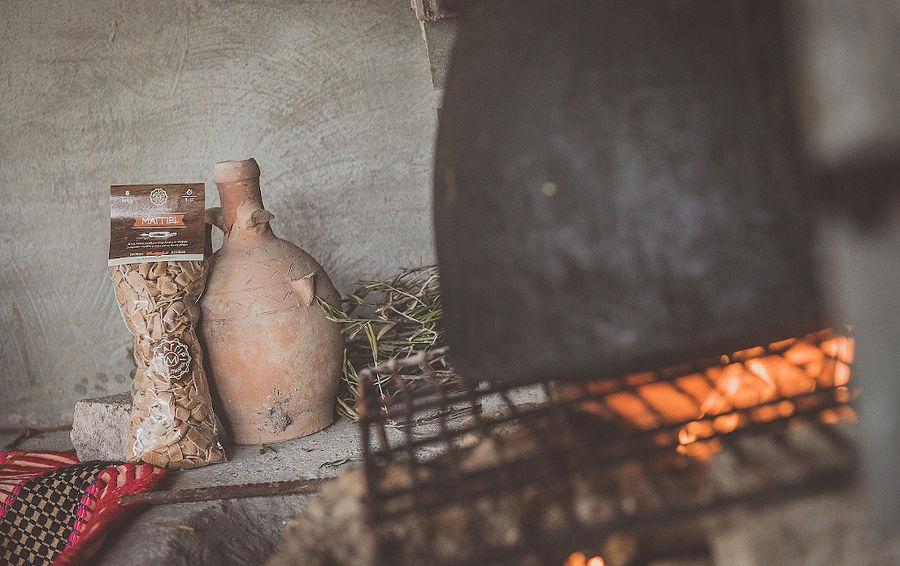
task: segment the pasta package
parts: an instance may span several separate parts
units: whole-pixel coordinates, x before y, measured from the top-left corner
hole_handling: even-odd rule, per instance
[[[111,232],[109,265],[121,314],[134,339],[134,357],[137,368],[132,388],[131,428],[126,457],[129,462],[141,461],[167,468],[190,468],[226,460],[203,364],[203,351],[196,334],[200,313],[197,303],[206,283],[204,208],[204,186],[200,184],[174,185],[116,185],[111,187]]]

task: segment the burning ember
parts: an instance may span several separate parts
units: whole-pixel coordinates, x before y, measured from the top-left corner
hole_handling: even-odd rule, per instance
[[[580,552],[577,552],[570,555],[563,566],[605,566],[605,562],[603,558],[598,556],[588,559],[584,553]]]
[[[662,426],[682,425],[678,432],[678,452],[705,460],[720,450],[720,441],[715,437],[755,423],[762,423],[789,417],[800,411],[820,408],[828,401],[848,402],[851,394],[848,385],[854,348],[853,339],[828,329],[800,338],[794,338],[735,352],[693,367],[672,367],[661,371],[632,374],[617,382],[597,381],[586,386],[590,393],[611,392],[597,400],[580,402],[580,408],[602,415],[617,417],[642,430],[652,430]],[[824,422],[855,419],[855,413],[848,405],[822,410],[819,418]],[[564,385],[559,389],[562,398],[577,395],[573,386]]]

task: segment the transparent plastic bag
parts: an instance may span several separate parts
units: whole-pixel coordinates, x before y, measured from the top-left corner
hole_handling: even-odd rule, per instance
[[[200,261],[161,262],[118,265],[112,269],[111,276],[122,315],[134,339],[134,356],[137,367],[132,390],[131,432],[126,457],[127,461],[141,461],[167,468],[189,468],[224,461],[225,455],[219,440],[218,427],[203,366],[203,354],[195,328],[199,318],[198,300],[206,282],[206,264]]]

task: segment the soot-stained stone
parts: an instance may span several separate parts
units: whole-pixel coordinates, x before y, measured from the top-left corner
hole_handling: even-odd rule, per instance
[[[575,377],[641,369],[783,337],[814,326],[818,312],[810,249],[809,202],[796,158],[779,53],[778,14],[757,3],[726,4],[710,0],[664,3],[646,0],[630,2],[499,0],[474,4],[462,18],[443,105],[436,148],[434,216],[447,335],[456,367],[468,378],[510,380]]]

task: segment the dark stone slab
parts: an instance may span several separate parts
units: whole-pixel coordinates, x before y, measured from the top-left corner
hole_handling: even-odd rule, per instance
[[[725,3],[709,0],[684,2],[499,0],[475,4],[463,17],[448,78],[436,149],[434,216],[447,333],[455,364],[467,377],[518,380],[540,377],[562,378],[640,369],[782,337],[814,326],[818,311],[810,248],[809,204],[797,166],[779,53],[778,14],[769,12],[772,3]]]

